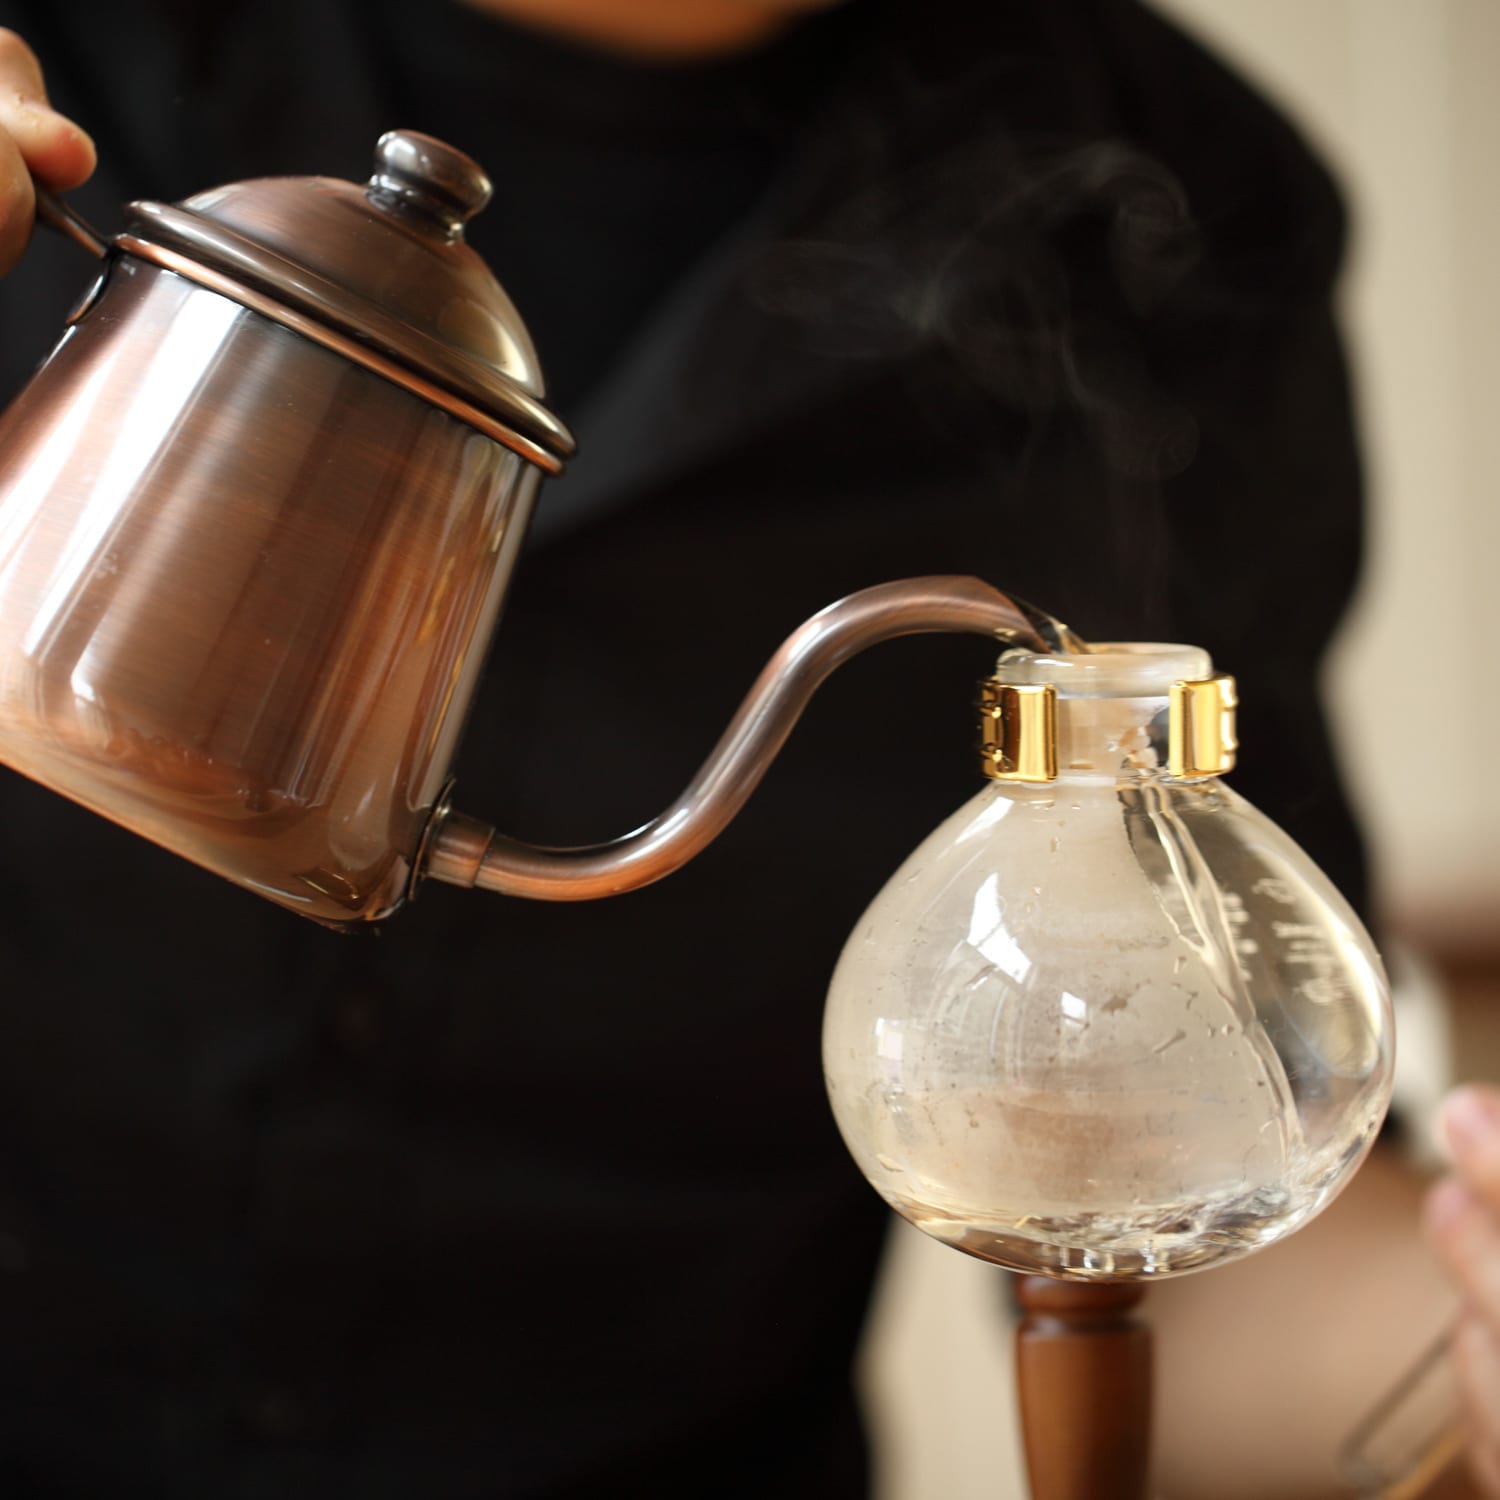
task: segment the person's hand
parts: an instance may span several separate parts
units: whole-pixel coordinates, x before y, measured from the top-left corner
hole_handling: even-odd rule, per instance
[[[60,190],[75,187],[87,179],[95,167],[94,144],[82,129],[49,107],[39,62],[20,36],[0,27],[0,276],[14,265],[28,241],[34,214],[32,175],[48,187]]]
[[[1425,1205],[1425,1227],[1428,1238],[1464,1296],[1464,1304],[1455,1330],[1453,1354],[1470,1433],[1469,1462],[1475,1478],[1486,1496],[1500,1497],[1500,1089],[1470,1084],[1453,1091],[1443,1105],[1443,1126],[1454,1171],[1431,1189]]]

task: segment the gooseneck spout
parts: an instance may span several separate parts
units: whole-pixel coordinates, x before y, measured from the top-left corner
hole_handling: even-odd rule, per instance
[[[744,806],[820,684],[839,666],[868,647],[899,636],[920,633],[966,633],[986,636],[1001,644],[1051,652],[1087,649],[1062,623],[972,577],[934,575],[867,588],[829,606],[797,628],[768,662],[707,760],[675,803],[655,820],[610,843],[567,849],[536,847],[497,834],[493,828],[458,813],[439,814],[427,844],[419,875],[448,883],[542,900],[579,901],[619,894],[651,884],[681,867],[704,849]]]

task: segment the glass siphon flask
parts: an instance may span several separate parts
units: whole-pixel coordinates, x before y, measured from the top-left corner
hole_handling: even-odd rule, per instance
[[[855,928],[833,978],[824,1026],[824,1070],[836,1120],[860,1168],[889,1203],[920,1228],[968,1253],[1013,1269],[1080,1279],[1175,1275],[1232,1259],[1281,1239],[1318,1213],[1353,1173],[1374,1139],[1389,1099],[1393,1040],[1387,983],[1372,943],[1346,902],[1289,837],[1217,778],[1172,768],[1173,685],[1208,679],[1207,653],[1187,646],[1118,643],[1075,654],[1006,653],[996,671],[998,684],[1048,693],[1055,747],[1054,780],[994,780],[930,836],[897,871]]]

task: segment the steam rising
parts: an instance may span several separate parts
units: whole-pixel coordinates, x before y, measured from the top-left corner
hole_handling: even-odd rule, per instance
[[[992,141],[889,178],[847,199],[817,234],[782,241],[766,254],[756,270],[755,293],[766,310],[797,320],[815,351],[831,358],[883,358],[937,351],[955,376],[1034,424],[1064,413],[1079,418],[1108,468],[1125,477],[1159,481],[1181,471],[1191,459],[1197,438],[1193,419],[1154,379],[1146,354],[1146,326],[1172,300],[1198,259],[1199,239],[1180,184],[1167,170],[1130,146],[1111,142],[1023,153]]]

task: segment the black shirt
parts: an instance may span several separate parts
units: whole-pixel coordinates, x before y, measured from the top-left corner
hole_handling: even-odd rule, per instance
[[[457,768],[461,806],[519,837],[562,844],[602,839],[647,821],[678,793],[779,638],[831,599],[909,573],[974,571],[1051,609],[1094,638],[1196,640],[1241,678],[1246,751],[1235,784],[1304,843],[1357,901],[1362,865],[1316,696],[1316,666],[1357,567],[1359,477],[1330,293],[1344,232],[1337,194],[1285,123],[1189,42],[1124,0],[1014,5],[868,0],[728,72],[785,113],[740,115],[684,71],[671,88],[452,10],[407,48],[385,11],[343,0],[229,3],[0,0],[46,64],[55,99],[97,135],[102,170],[79,202],[106,228],[118,203],[272,171],[363,175],[377,133],[395,124],[468,134],[498,182],[492,260],[527,314],[581,445],[570,475],[548,487]],[[0,1481],[8,1495],[276,1496],[861,1495],[866,1475],[848,1369],[888,1215],[848,1161],[826,1110],[818,1061],[820,999],[843,937],[899,859],[975,787],[968,701],[988,658],[982,642],[898,641],[834,676],[741,820],[686,872],[622,900],[555,908],[432,888],[377,936],[335,937],[201,873],[8,774],[0,779],[0,1330]],[[91,268],[42,239],[0,290],[0,385],[13,390],[45,348]],[[523,64],[490,122],[480,86],[497,37],[498,69],[524,58],[599,88],[532,88]],[[657,163],[644,143],[683,108],[691,137]],[[636,99],[646,118],[611,132],[612,98]]]

